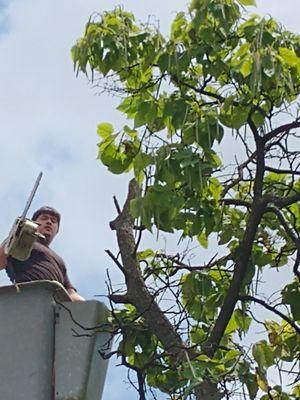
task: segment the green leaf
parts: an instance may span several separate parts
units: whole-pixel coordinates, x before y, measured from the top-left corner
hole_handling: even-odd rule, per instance
[[[239,0],[239,3],[245,6],[256,6],[256,1],[254,0]]]
[[[154,252],[152,249],[147,249],[139,252],[137,252],[137,256],[138,260],[142,260],[146,259],[150,257],[153,257],[155,253]]]
[[[281,47],[279,49],[279,53],[280,55],[287,64],[291,66],[295,66],[299,68],[300,68],[300,59],[295,53],[295,52],[287,48]]]
[[[193,343],[197,343],[200,344],[205,341],[206,337],[206,334],[204,330],[198,327],[194,327],[191,332],[190,335],[190,337]]]
[[[297,385],[293,388],[292,395],[296,398],[294,399],[299,399],[300,397],[300,384],[295,384]]]
[[[242,64],[240,68],[240,71],[244,78],[248,77],[251,74],[252,70],[252,66],[253,64],[251,60],[245,60]]]
[[[263,124],[265,120],[265,116],[263,112],[261,111],[255,111],[252,115],[252,120],[257,128],[261,127]]]
[[[242,331],[246,333],[249,329],[251,323],[253,319],[241,310],[240,309],[236,309],[234,312],[234,317],[237,325]]]
[[[258,386],[257,381],[253,375],[251,374],[249,374],[249,377],[247,381],[246,380],[246,385],[249,393],[250,399],[253,400],[255,399],[258,391]]]
[[[295,280],[293,283],[286,286],[285,287],[282,292],[282,300],[284,304],[289,304],[291,308],[291,311],[296,322],[300,320],[300,306],[299,308],[300,300],[300,287],[299,283]]]
[[[237,129],[241,128],[247,121],[249,114],[249,107],[247,106],[231,106],[227,111],[225,106],[224,104],[224,107],[222,107],[220,115],[220,119],[221,123],[228,127],[232,128]]]
[[[203,232],[197,236],[197,239],[202,247],[207,248],[208,248],[208,240],[205,233]]]
[[[269,387],[267,379],[266,374],[258,368],[256,370],[256,378],[258,386],[261,390],[267,393],[268,393],[269,389]]]
[[[71,50],[76,72],[82,71],[119,101],[118,109],[128,122],[118,134],[110,123],[99,124],[99,159],[112,172],[129,179],[127,172],[132,169],[140,187],[140,194],[130,202],[130,214],[151,232],[152,228],[165,238],[170,258],[160,259],[152,248],[137,250],[136,257],[141,263],[141,271],[149,292],[162,307],[180,337],[199,354],[203,354],[203,347],[210,336],[225,299],[229,295],[236,262],[240,258],[244,240],[251,224],[251,208],[236,205],[239,199],[251,202],[255,196],[255,139],[252,127],[257,128],[261,137],[274,127],[293,122],[296,111],[295,103],[300,92],[300,49],[299,36],[287,31],[270,17],[262,18],[256,15],[248,15],[244,7],[256,5],[254,0],[192,0],[189,9],[176,15],[170,35],[163,37],[152,23],[135,22],[134,16],[120,8],[92,16],[83,36]],[[257,390],[268,390],[266,376],[268,368],[276,368],[284,362],[295,364],[299,345],[295,329],[285,322],[264,321],[266,329],[262,341],[255,344],[249,339],[253,354],[243,347],[243,335],[248,332],[252,320],[260,317],[258,309],[243,301],[233,312],[213,359],[206,357],[193,358],[190,365],[176,364],[165,343],[152,334],[151,322],[147,313],[140,314],[132,305],[113,310],[112,320],[122,336],[120,348],[125,354],[127,362],[140,369],[150,386],[158,388],[172,398],[189,395],[204,377],[219,386],[224,379],[252,400],[263,395]],[[264,293],[264,279],[260,279],[262,270],[293,262],[295,247],[273,212],[267,212],[254,225],[251,245],[243,264],[245,269],[240,294]],[[300,179],[292,174],[265,173],[262,177],[262,194],[276,198],[292,197],[300,191]],[[294,282],[277,292],[279,302],[291,320],[300,321],[299,289]],[[211,252],[219,246],[219,262],[212,268],[184,275],[174,264],[184,259],[186,263],[201,264],[201,246]],[[286,134],[277,136],[275,149],[266,143],[264,156],[273,166],[280,165],[282,148],[293,148],[295,136]],[[287,223],[300,232],[300,206],[296,203],[281,209]],[[269,392],[277,400],[285,400],[285,394],[275,385]],[[192,263],[193,244],[200,252]],[[239,152],[240,144],[248,151]],[[214,399],[216,392],[205,397]],[[278,268],[273,268],[274,280]]]
[[[226,352],[225,356],[222,361],[225,363],[223,364],[228,364],[230,367],[232,364],[232,362],[236,362],[237,356],[238,358],[241,354],[239,350],[230,350]]]
[[[265,340],[262,340],[254,345],[252,351],[253,356],[259,367],[261,369],[267,368],[273,365],[275,361],[274,354],[271,347],[269,346]]]
[[[103,123],[99,124],[97,128],[97,133],[102,139],[106,139],[107,138],[112,134],[114,130],[112,124],[103,122],[105,123]]]
[[[238,325],[234,316],[234,314],[233,314],[230,319],[225,330],[225,335],[230,334],[236,331],[238,327]]]
[[[169,67],[169,61],[170,57],[168,53],[165,53],[161,54],[157,62],[160,69],[163,74]]]
[[[249,395],[250,399],[253,400],[255,399],[258,391],[258,386],[256,376],[250,372],[250,366],[249,362],[243,360],[238,364],[237,371],[241,382],[246,385]]]
[[[219,237],[218,244],[221,245],[228,243],[233,237],[234,236],[233,232],[230,228],[229,226],[224,226],[225,229],[222,231]]]

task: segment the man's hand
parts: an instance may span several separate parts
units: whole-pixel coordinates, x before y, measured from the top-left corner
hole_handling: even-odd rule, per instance
[[[73,302],[80,301],[85,301],[85,299],[76,292],[73,288],[69,288],[68,290],[67,288],[67,291],[70,297]]]

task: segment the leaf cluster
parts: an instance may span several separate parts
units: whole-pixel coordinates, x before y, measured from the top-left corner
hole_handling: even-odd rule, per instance
[[[299,137],[295,131],[300,125],[296,105],[300,88],[300,37],[286,30],[272,18],[245,14],[247,6],[256,5],[254,0],[191,0],[188,12],[179,12],[174,19],[168,37],[163,37],[156,26],[138,24],[132,14],[120,8],[105,12],[88,22],[83,36],[72,49],[75,71],[87,74],[100,88],[121,97],[118,109],[127,119],[127,124],[117,131],[109,122],[100,122],[97,132],[100,138],[98,158],[113,174],[133,173],[141,188],[140,194],[131,201],[130,210],[139,228],[174,233],[179,232],[181,237],[195,240],[203,250],[215,246],[227,255],[195,268],[181,256],[162,256],[152,249],[136,253],[141,275],[154,300],[171,302],[170,311],[163,311],[193,352],[178,366],[160,340],[152,333],[150,323],[131,304],[116,312],[123,336],[117,351],[125,364],[139,373],[149,386],[186,399],[198,385],[208,380],[222,387],[221,393],[228,398],[240,390],[251,399],[287,399],[300,397],[296,379],[290,381],[290,389],[281,384],[271,386],[267,372],[277,367],[280,375],[285,370],[293,377],[299,359],[299,306],[300,220]],[[266,269],[288,271],[293,264],[294,280],[283,287],[277,300],[260,301],[284,319],[264,322],[265,338],[244,349],[241,343],[257,322],[252,306],[253,296],[263,294],[261,279]],[[210,343],[214,351],[207,351],[207,344],[217,330],[231,296],[234,300],[218,343]],[[288,118],[288,124],[282,124],[282,114]],[[224,154],[231,148],[229,160]]]

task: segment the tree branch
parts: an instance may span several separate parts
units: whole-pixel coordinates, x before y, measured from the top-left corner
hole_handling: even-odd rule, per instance
[[[256,152],[257,151],[253,152],[249,158],[237,167],[238,176],[237,178],[232,180],[230,183],[225,186],[221,194],[221,197],[224,198],[225,196],[229,191],[231,189],[237,184],[241,181],[243,180],[243,172],[244,168],[246,168],[250,162],[252,162],[256,157]]]
[[[230,260],[232,259],[233,255],[230,253],[227,255],[220,258],[216,259],[217,253],[207,264],[199,265],[191,265],[184,263],[178,259],[178,255],[173,256],[162,253],[159,253],[155,256],[161,259],[165,259],[172,262],[172,263],[176,265],[172,267],[176,270],[169,275],[171,276],[177,273],[177,271],[182,270],[187,270],[191,272],[212,269],[220,264],[225,263]]]
[[[263,138],[264,142],[265,143],[276,137],[278,135],[282,133],[287,133],[292,129],[298,128],[300,127],[300,123],[299,119],[298,119],[293,122],[288,124],[282,125],[279,127],[266,134]]]
[[[269,205],[266,209],[267,212],[271,212],[275,214],[278,218],[285,231],[290,238],[294,243],[296,245],[297,249],[300,249],[300,241],[298,237],[296,236],[295,232],[291,229],[280,210],[278,208],[270,206]]]
[[[111,294],[107,297],[109,297],[109,299],[115,303],[122,304],[132,304],[132,302],[130,298],[127,294],[123,295]]]
[[[283,198],[276,197],[273,199],[273,203],[279,208],[281,208],[286,207],[295,203],[298,201],[300,201],[300,192],[299,192],[295,194],[295,195]]]
[[[262,191],[264,172],[265,159],[264,158],[264,144],[260,137],[255,134],[257,157],[257,165],[254,183],[254,197],[246,227],[244,236],[240,243],[238,250],[234,274],[219,314],[210,335],[203,348],[206,355],[212,357],[214,354],[223,336],[228,323],[234,310],[241,289],[243,285],[243,281],[247,271],[247,268],[251,254],[254,241],[258,226],[265,211],[267,204],[266,200],[262,196]]]
[[[266,211],[271,212],[273,212],[278,218],[285,231],[290,238],[294,243],[296,247],[297,251],[296,255],[296,259],[294,263],[293,270],[294,274],[300,279],[300,273],[298,269],[300,262],[300,240],[298,236],[296,234],[290,227],[285,219],[283,215],[278,208],[272,206],[268,206],[266,210]]]
[[[234,199],[225,198],[218,200],[225,205],[243,206],[249,208],[252,206],[250,202],[240,199]]]
[[[239,300],[244,301],[252,301],[261,305],[270,311],[274,313],[279,316],[293,327],[297,333],[298,334],[300,335],[300,327],[295,324],[291,319],[281,312],[279,311],[274,307],[262,300],[249,295],[244,295],[246,296],[239,296]]]
[[[300,175],[300,171],[286,170],[282,169],[278,169],[268,166],[266,166],[265,169],[267,171],[273,172],[279,174],[287,174],[296,175]]]
[[[187,349],[186,345],[162,311],[148,290],[145,284],[141,274],[138,261],[136,257],[136,246],[133,233],[134,221],[130,213],[130,202],[139,195],[140,190],[136,180],[132,179],[129,184],[128,195],[123,209],[116,219],[110,223],[111,230],[116,230],[118,243],[125,275],[127,290],[127,295],[137,310],[146,320],[151,330],[160,341],[173,359],[177,365],[183,359]]]
[[[122,265],[118,260],[117,257],[116,258],[110,250],[105,250],[105,251],[109,256],[115,263],[122,272],[125,273],[124,269]]]
[[[121,212],[121,210],[117,199],[116,196],[113,196],[114,204],[119,215]]]

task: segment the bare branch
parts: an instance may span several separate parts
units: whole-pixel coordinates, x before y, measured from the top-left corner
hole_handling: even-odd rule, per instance
[[[219,265],[220,264],[224,263],[233,258],[231,253],[218,259],[216,259],[216,254],[207,264],[199,265],[200,266],[194,265],[194,266],[184,263],[183,262],[179,260],[177,255],[173,256],[164,254],[165,253],[158,253],[155,257],[168,260],[172,262],[175,269],[175,270],[170,276],[174,275],[177,271],[182,270],[187,270],[191,272],[205,270],[211,269]],[[174,266],[175,263],[175,268]]]
[[[256,152],[257,151],[253,152],[249,158],[237,167],[238,176],[237,178],[232,180],[230,183],[225,186],[221,194],[221,197],[224,198],[225,196],[229,191],[231,189],[237,184],[243,180],[243,171],[248,165],[251,162],[256,159]]]
[[[281,312],[274,307],[270,305],[264,301],[260,299],[254,297],[252,296],[246,295],[244,296],[239,296],[239,299],[242,301],[252,301],[261,305],[270,311],[274,313],[279,316],[293,327],[297,333],[298,334],[300,335],[300,327],[295,324],[291,319]]]
[[[121,210],[117,199],[116,196],[113,196],[114,204],[116,208],[118,214],[122,213],[121,212]]]
[[[287,133],[292,129],[298,128],[300,127],[300,123],[299,119],[298,119],[293,122],[288,124],[282,125],[279,127],[268,133],[263,137],[264,143],[268,142],[269,141],[279,135],[283,133]]]
[[[115,257],[111,251],[107,249],[107,250],[104,251],[109,255],[109,256],[115,263],[122,272],[125,273],[125,271],[122,265],[118,260],[117,257]]]

